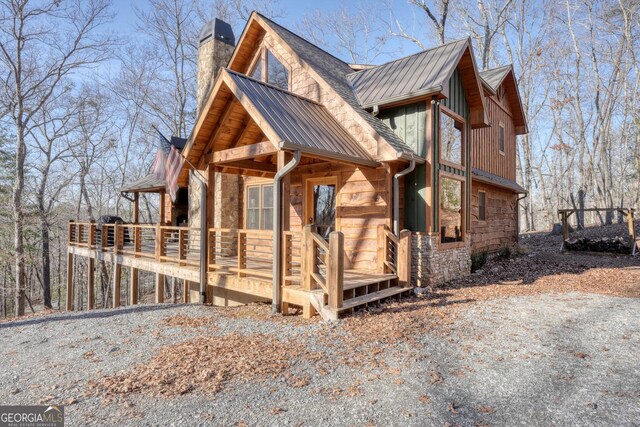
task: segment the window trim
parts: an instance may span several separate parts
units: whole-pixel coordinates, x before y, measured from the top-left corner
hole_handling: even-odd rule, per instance
[[[282,90],[292,91],[292,68],[290,64],[281,57],[263,41],[256,50],[256,53],[249,66],[247,69],[247,76],[250,78],[258,64],[261,68],[261,78],[259,81],[269,84],[274,85],[268,81],[268,52],[270,52],[287,71],[287,89]]]
[[[439,171],[438,194],[438,225],[437,232],[439,237],[438,239],[438,247],[444,249],[453,249],[463,247],[466,245],[467,238],[466,215],[467,217],[466,204],[466,181],[465,177],[449,173],[444,171]],[[442,242],[441,229],[442,217],[440,209],[442,197],[442,187],[441,183],[443,177],[457,181],[461,184],[461,230],[462,240],[454,242]]]
[[[483,223],[487,221],[487,213],[486,206],[487,198],[486,191],[480,191],[479,189],[478,194],[478,222],[483,222]],[[484,204],[481,205],[480,201],[481,199],[480,197],[481,193],[484,197]],[[480,208],[482,207],[483,209]]]
[[[498,150],[499,154],[504,155],[505,155],[506,145],[506,130],[503,122],[499,120],[498,129]],[[500,132],[502,129],[502,148],[499,146],[501,145],[500,138]]]
[[[263,230],[272,230],[268,229],[262,228],[263,220],[263,215],[262,213],[264,208],[263,203],[263,187],[268,186],[273,186],[273,180],[258,180],[256,181],[246,182],[244,185],[244,191],[243,220],[243,228],[246,230],[258,231]],[[259,187],[259,202],[258,213],[259,211],[258,221],[260,225],[260,228],[254,229],[249,229],[247,225],[248,216],[249,196],[249,187]]]
[[[443,105],[440,105],[440,112],[448,116],[452,119],[462,124],[461,135],[461,159],[462,163],[458,164],[443,158],[442,153],[442,130],[441,121],[438,125],[438,161],[442,164],[460,170],[466,170],[465,160],[466,154],[466,122],[464,118]]]

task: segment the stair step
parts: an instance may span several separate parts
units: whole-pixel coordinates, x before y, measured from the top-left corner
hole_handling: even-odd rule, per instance
[[[371,293],[361,296],[349,299],[344,301],[342,307],[337,311],[342,311],[350,309],[369,303],[373,302],[392,296],[406,292],[410,291],[412,288],[404,287],[394,286],[389,288],[379,291]]]
[[[366,276],[359,278],[353,278],[345,277],[343,289],[348,290],[383,282],[391,280],[397,279],[397,276],[392,274],[384,274],[386,275]]]

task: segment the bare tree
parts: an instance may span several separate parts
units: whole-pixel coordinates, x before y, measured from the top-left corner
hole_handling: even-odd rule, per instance
[[[12,201],[15,225],[14,232],[16,299],[16,315],[24,315],[25,291],[25,279],[24,218],[23,193],[25,181],[25,163],[27,156],[26,136],[34,125],[33,121],[44,103],[55,93],[66,77],[75,71],[101,61],[108,56],[109,39],[97,33],[110,18],[107,0],[73,1],[62,3],[58,1],[40,2],[33,0],[0,0],[0,61],[5,72],[0,85],[0,110],[6,110],[14,127],[16,152],[15,157],[15,178]]]

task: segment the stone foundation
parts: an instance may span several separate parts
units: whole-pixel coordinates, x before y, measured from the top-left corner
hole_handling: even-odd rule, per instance
[[[467,236],[466,241],[459,247],[442,249],[439,244],[440,234],[413,233],[412,237],[412,274],[411,280],[412,286],[423,287],[437,287],[451,280],[470,274],[471,270],[470,244],[471,238]]]

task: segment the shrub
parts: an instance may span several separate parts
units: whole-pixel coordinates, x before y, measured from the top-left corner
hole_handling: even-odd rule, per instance
[[[471,273],[475,272],[483,267],[487,261],[488,254],[486,250],[481,251],[473,253],[471,256]]]

